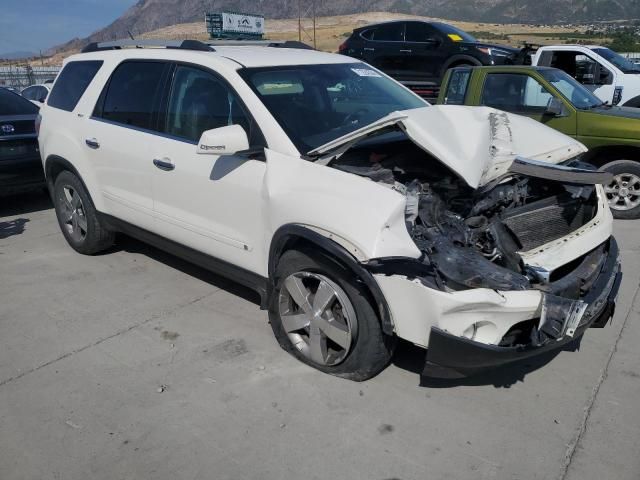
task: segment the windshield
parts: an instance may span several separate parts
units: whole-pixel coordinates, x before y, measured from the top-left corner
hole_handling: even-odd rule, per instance
[[[0,115],[19,115],[38,114],[39,108],[29,101],[17,94],[12,92],[7,89],[0,87]]]
[[[471,35],[466,32],[451,25],[439,22],[435,22],[431,24],[444,34],[448,36],[455,41],[461,41],[468,42],[477,43],[477,39]],[[458,40],[455,36],[460,37],[461,40]]]
[[[305,153],[369,124],[395,111],[426,107],[428,103],[364,63],[309,65],[242,69],[239,73],[258,96],[301,153]]]
[[[623,57],[617,53],[607,48],[594,48],[593,51],[601,56],[618,68],[624,73],[640,73],[640,67],[629,60]]]
[[[544,78],[550,83],[577,108],[584,110],[599,106],[604,103],[580,83],[563,71],[555,69],[546,69],[540,71]]]

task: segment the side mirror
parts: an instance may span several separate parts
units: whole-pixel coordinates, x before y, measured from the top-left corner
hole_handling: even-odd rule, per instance
[[[597,84],[600,85],[607,85],[613,83],[613,77],[610,71],[604,67],[599,65],[599,67],[597,71],[598,73]]]
[[[564,106],[561,100],[554,96],[549,102],[544,113],[545,116],[556,117],[560,117],[564,115]]]
[[[249,144],[248,137],[243,127],[239,125],[231,125],[204,131],[201,136],[197,148],[197,154],[231,155],[249,148]]]

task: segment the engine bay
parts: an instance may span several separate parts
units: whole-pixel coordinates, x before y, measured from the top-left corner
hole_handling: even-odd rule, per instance
[[[369,142],[350,149],[329,165],[334,168],[364,177],[396,191],[406,197],[405,221],[409,234],[422,253],[421,262],[432,267],[440,282],[450,289],[487,288],[505,290],[522,290],[530,288],[543,288],[550,278],[525,265],[519,253],[529,251],[567,235],[589,222],[595,216],[597,209],[597,197],[594,185],[569,183],[519,174],[508,174],[478,189],[471,188],[456,174],[405,137],[397,141]],[[583,169],[593,168],[585,164],[578,164]]]

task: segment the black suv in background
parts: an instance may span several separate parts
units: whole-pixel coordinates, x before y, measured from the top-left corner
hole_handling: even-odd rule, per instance
[[[0,194],[13,193],[39,187],[44,187],[45,183],[44,174],[37,141],[36,124],[39,108],[31,102],[19,95],[5,88],[0,88]]]
[[[405,20],[370,25],[355,29],[351,35],[339,48],[339,53],[363,60],[381,70],[420,94],[427,97],[437,96],[437,91],[445,72],[450,68],[460,66],[500,65],[522,63],[522,50],[502,45],[494,45],[479,42],[471,35],[446,23]]]

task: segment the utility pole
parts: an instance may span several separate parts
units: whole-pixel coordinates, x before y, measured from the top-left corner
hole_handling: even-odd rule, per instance
[[[313,25],[313,44],[315,50],[317,48],[316,43],[316,1],[312,0],[312,5]]]
[[[302,34],[301,15],[301,0],[298,0],[298,26],[299,40],[301,43],[302,39]]]
[[[301,43],[303,40],[303,32],[306,41],[311,40],[313,43],[315,49],[317,45],[316,30],[316,0],[311,0],[311,5],[310,7],[307,0],[307,2],[303,13],[302,0],[298,0],[298,38]],[[307,31],[303,25],[302,18],[308,18],[310,14],[312,18],[313,31],[312,35]]]

